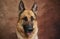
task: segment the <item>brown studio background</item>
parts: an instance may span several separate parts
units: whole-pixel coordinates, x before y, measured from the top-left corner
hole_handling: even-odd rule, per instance
[[[39,39],[60,39],[60,0],[36,0],[38,6],[38,10],[37,17],[39,30],[38,35],[39,35]],[[19,12],[18,9],[19,0],[0,0],[0,39],[17,39],[15,31],[17,23],[18,16]],[[25,5],[26,9],[31,9],[32,6],[34,2],[34,0],[23,0],[23,1]]]

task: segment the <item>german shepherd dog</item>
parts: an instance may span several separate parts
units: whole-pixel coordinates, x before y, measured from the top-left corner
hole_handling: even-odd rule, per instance
[[[18,19],[19,17],[18,21],[17,28],[16,32],[17,30],[17,35],[18,39],[38,39],[37,32],[38,32],[37,21],[37,16],[36,18],[37,13],[36,15],[37,7],[36,3],[34,3],[31,10],[27,10],[25,9],[23,1],[21,0],[19,4],[19,11],[20,11],[19,15]]]

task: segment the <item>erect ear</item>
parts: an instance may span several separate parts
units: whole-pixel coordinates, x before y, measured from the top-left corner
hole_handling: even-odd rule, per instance
[[[19,9],[20,11],[24,11],[25,9],[23,1],[21,0],[19,4]]]
[[[37,5],[38,4],[34,3],[31,10],[35,13],[36,13],[37,9]]]

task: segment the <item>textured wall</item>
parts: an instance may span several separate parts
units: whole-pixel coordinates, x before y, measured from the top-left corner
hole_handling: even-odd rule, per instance
[[[39,38],[40,39],[60,39],[60,1],[58,0],[36,0],[38,7],[37,20],[38,20],[39,34],[38,32]],[[19,12],[18,9],[19,0],[0,0],[0,39],[17,39],[15,31],[17,22],[18,16],[19,13],[17,12]],[[32,6],[34,2],[34,0],[23,0],[23,1],[25,5],[26,9],[31,9]]]

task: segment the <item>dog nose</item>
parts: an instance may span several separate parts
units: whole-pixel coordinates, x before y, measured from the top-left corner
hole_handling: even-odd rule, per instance
[[[26,32],[32,32],[33,30],[33,26],[27,25],[28,26],[24,26],[25,33]]]
[[[29,26],[27,29],[27,32],[32,32],[33,31],[33,27]]]

